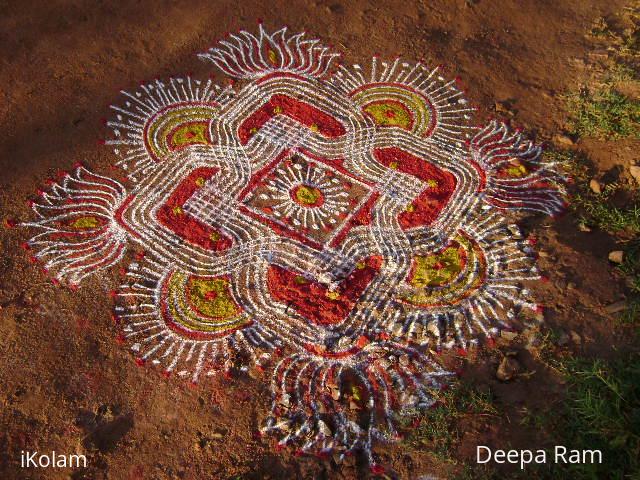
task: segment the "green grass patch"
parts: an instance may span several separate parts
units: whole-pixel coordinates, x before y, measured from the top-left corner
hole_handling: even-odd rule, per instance
[[[620,317],[620,321],[624,324],[637,324],[640,320],[640,237],[636,237],[636,239],[628,244],[624,251],[623,263],[617,268],[627,277],[627,287],[631,290],[632,294],[628,301],[627,308]]]
[[[625,231],[632,234],[640,234],[640,201],[636,198],[623,208],[615,206],[612,201],[615,194],[624,187],[618,183],[612,183],[604,185],[601,193],[594,193],[589,186],[589,182],[593,174],[587,159],[583,154],[569,150],[549,150],[544,153],[545,157],[550,161],[557,163],[567,175],[573,177],[575,185],[570,204],[572,210],[578,217],[579,223],[590,227],[594,227],[613,234]]]
[[[563,362],[561,368],[568,383],[568,391],[566,401],[566,424],[563,430],[563,440],[568,447],[575,449],[599,449],[603,453],[603,464],[565,466],[567,471],[571,476],[565,478],[596,479],[609,479],[640,478],[640,353],[629,353],[609,362],[601,360],[570,359]]]
[[[620,318],[621,323],[626,324],[637,324],[640,318],[640,296],[636,296],[628,301],[626,310],[623,313]]]
[[[448,389],[437,392],[437,405],[417,416],[404,417],[401,423],[409,432],[405,439],[406,443],[415,448],[426,448],[439,459],[455,463],[452,458],[453,450],[458,444],[463,433],[457,427],[458,421],[465,417],[475,415],[492,416],[499,415],[493,404],[493,398],[491,392],[483,392],[465,382],[459,382]]]
[[[460,471],[452,480],[490,480],[499,478],[491,467],[472,464],[462,465],[454,457],[455,451],[464,433],[459,426],[462,419],[474,416],[487,416],[494,417],[500,415],[493,403],[493,395],[489,390],[481,391],[476,387],[466,382],[461,381],[444,390],[437,392],[437,403],[433,408],[415,415],[402,417],[401,425],[409,432],[404,441],[410,446],[416,449],[426,449],[438,459],[445,462],[460,466]]]
[[[569,357],[552,359],[553,369],[564,377],[567,387],[563,404],[552,411],[536,415],[535,426],[551,432],[554,444],[562,445],[571,450],[601,450],[603,460],[601,464],[554,464],[549,462],[543,465],[530,464],[524,471],[515,473],[508,478],[568,480],[595,480],[606,479],[615,480],[640,479],[640,354],[636,352],[624,354],[611,361]],[[554,455],[552,449],[547,449],[547,458]]]
[[[636,1],[632,6],[623,10],[614,26],[604,18],[598,18],[594,23],[589,34],[606,47],[609,57],[605,63],[605,72],[597,72],[589,82],[589,86],[566,96],[570,130],[575,136],[592,137],[603,139],[640,138],[640,102],[635,94],[627,95],[628,91],[622,84],[632,84],[638,89],[638,70],[640,66],[640,4]]]
[[[635,71],[632,68],[625,64],[619,63],[615,63],[605,72],[604,77],[604,83],[609,85],[613,85],[625,82],[636,82],[637,80]]]
[[[589,182],[593,175],[588,160],[583,154],[569,150],[549,150],[544,154],[549,160],[559,164],[566,174],[574,178],[574,187],[570,205],[571,210],[576,214],[579,225],[598,229],[615,235],[623,233],[627,237],[632,238],[623,244],[624,255],[622,264],[616,268],[626,279],[628,287],[631,293],[628,300],[628,307],[620,317],[621,324],[636,324],[640,319],[640,201],[638,189],[626,192],[631,199],[625,207],[619,207],[613,204],[613,198],[624,186],[619,183],[613,183],[604,185],[601,193],[594,193],[589,186]]]
[[[601,194],[594,194],[590,192],[584,191],[576,193],[572,200],[574,210],[579,213],[579,220],[582,224],[612,233],[626,231],[630,233],[640,233],[640,205],[634,204],[626,208],[620,208],[613,205],[609,201],[611,197],[617,189],[617,185],[607,185]]]
[[[632,290],[637,293],[640,293],[640,237],[627,245],[623,259],[623,263],[619,267],[620,271],[628,276],[633,278],[633,282],[629,285]]]
[[[589,32],[590,35],[597,38],[604,38],[608,39],[610,38],[614,38],[614,34],[605,18],[599,16],[593,23],[592,27]]]
[[[640,138],[640,101],[628,97],[618,92],[610,86],[605,86],[593,92],[586,89],[578,93],[572,94],[567,97],[567,108],[570,118],[570,133],[583,137],[594,137],[602,139]]]
[[[589,33],[593,38],[605,41],[614,48],[614,52],[617,57],[629,60],[633,60],[638,56],[638,52],[640,48],[640,2],[634,0],[625,8],[620,13],[617,26],[611,25],[607,19],[600,17],[595,20]]]

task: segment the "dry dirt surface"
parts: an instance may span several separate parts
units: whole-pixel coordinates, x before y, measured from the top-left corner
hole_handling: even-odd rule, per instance
[[[347,62],[360,63],[375,54],[447,64],[451,76],[461,76],[469,99],[490,115],[506,116],[539,140],[550,140],[564,128],[566,114],[558,94],[575,88],[592,49],[584,35],[594,20],[621,10],[623,3],[615,0],[517,1],[462,0],[442,1],[202,1],[33,1],[0,2],[0,206],[3,219],[28,220],[32,214],[26,203],[45,179],[81,160],[104,172],[113,159],[111,149],[98,143],[108,133],[100,120],[110,115],[108,105],[118,97],[120,89],[134,89],[141,80],[190,73],[223,81],[213,68],[194,57],[229,31],[254,29],[259,18],[271,29],[285,25],[334,45]],[[4,479],[48,478],[98,479],[367,478],[373,474],[357,456],[339,465],[330,458],[298,457],[288,450],[276,451],[272,440],[253,436],[270,401],[266,379],[243,376],[213,380],[191,389],[178,378],[165,378],[152,368],[137,368],[130,353],[116,342],[109,292],[117,285],[117,271],[89,280],[76,292],[55,286],[20,246],[30,237],[25,228],[0,228],[0,477]],[[537,298],[547,307],[546,323],[577,333],[582,340],[571,348],[607,353],[614,339],[611,318],[602,307],[621,299],[622,287],[606,258],[615,245],[605,234],[580,232],[570,214],[556,220],[534,218],[525,224],[526,231],[536,236],[542,253],[540,266],[551,281],[535,286]],[[495,379],[497,356],[485,354],[450,361],[462,368],[462,377],[492,389],[502,413],[467,428],[456,452],[459,462],[472,461],[477,443],[518,448],[545,444],[538,430],[517,421],[521,408],[543,409],[556,399],[562,383],[523,351],[517,351],[519,361],[531,375],[511,384]],[[413,448],[401,443],[375,446],[374,452],[390,478],[446,478],[458,468],[430,453],[428,448]],[[89,466],[78,470],[21,470],[20,451],[33,450],[86,453]],[[586,145],[597,168],[606,171],[614,163],[628,163],[633,145],[623,143]]]

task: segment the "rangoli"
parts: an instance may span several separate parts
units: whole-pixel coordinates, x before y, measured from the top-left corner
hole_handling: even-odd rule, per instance
[[[368,67],[335,65],[338,54],[301,34],[290,35],[284,28],[269,35],[261,25],[257,36],[244,31],[230,36],[201,56],[238,82],[224,88],[189,76],[144,84],[113,106],[111,144],[128,179],[121,182],[79,167],[43,192],[32,205],[38,219],[25,224],[40,231],[27,243],[55,280],[73,286],[124,259],[126,249],[145,252],[130,258],[125,281],[114,293],[120,337],[130,347],[138,364],[152,364],[195,383],[207,376],[258,369],[270,372],[273,403],[260,432],[277,432],[280,446],[293,445],[301,453],[363,451],[373,466],[372,441],[396,438],[398,417],[434,404],[433,390],[447,383],[449,375],[431,356],[446,347],[463,349],[483,339],[490,339],[525,309],[539,309],[521,282],[539,279],[532,247],[503,211],[531,211],[554,215],[564,207],[563,178],[541,156],[541,149],[498,120],[479,128],[471,124],[474,111],[455,82],[443,78],[441,69],[400,60],[384,61],[374,57]]]

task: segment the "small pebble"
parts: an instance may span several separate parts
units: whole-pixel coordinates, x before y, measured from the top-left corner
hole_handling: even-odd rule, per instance
[[[504,338],[509,341],[513,340],[519,335],[517,334],[519,333],[510,331],[504,330],[503,329],[500,333],[500,335],[503,339]]]
[[[618,313],[625,310],[627,307],[627,303],[625,300],[621,300],[610,304],[605,307],[605,311],[610,314]]]
[[[566,346],[569,342],[569,335],[565,332],[563,331],[559,333],[558,337],[555,342],[557,346],[561,347]]]
[[[570,330],[570,335],[571,339],[574,344],[579,345],[582,343],[582,339],[580,335],[576,332],[572,330],[571,332]]]
[[[620,250],[616,250],[609,253],[608,257],[609,261],[614,262],[612,263],[620,264],[623,262],[624,256],[624,252]]]
[[[516,359],[511,356],[505,356],[502,360],[496,372],[496,377],[501,381],[508,381],[514,378],[520,370],[520,364]]]
[[[574,141],[568,136],[563,134],[558,134],[553,137],[553,142],[559,145],[567,146],[571,146],[574,145]]]

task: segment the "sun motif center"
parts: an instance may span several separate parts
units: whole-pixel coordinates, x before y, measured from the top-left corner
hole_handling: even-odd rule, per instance
[[[320,207],[324,202],[324,196],[321,191],[321,190],[314,186],[301,184],[295,187],[291,192],[292,198],[299,204],[305,207]]]

